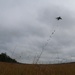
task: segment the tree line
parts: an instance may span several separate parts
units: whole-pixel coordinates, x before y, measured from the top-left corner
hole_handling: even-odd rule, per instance
[[[14,59],[13,59],[10,57],[5,53],[1,53],[0,56],[0,62],[6,62],[15,63],[19,63]]]

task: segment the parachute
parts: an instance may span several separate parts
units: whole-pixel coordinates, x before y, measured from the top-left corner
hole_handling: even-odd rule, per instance
[[[59,20],[62,20],[62,18],[60,16],[55,19]]]

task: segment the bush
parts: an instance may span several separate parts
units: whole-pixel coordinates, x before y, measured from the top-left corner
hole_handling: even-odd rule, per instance
[[[10,58],[6,53],[1,53],[0,56],[0,61],[3,62],[8,62],[15,63],[19,63],[14,59]]]

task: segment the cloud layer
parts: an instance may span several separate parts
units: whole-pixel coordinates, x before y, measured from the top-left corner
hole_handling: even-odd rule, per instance
[[[74,32],[75,34],[75,18],[74,14],[75,10],[73,9],[74,7],[74,0],[73,1],[69,0],[60,0],[62,1],[56,0],[57,1],[53,0],[54,1],[49,0],[45,1],[45,0],[26,0],[10,0],[4,1],[6,0],[1,0],[0,3],[0,52],[5,52],[12,57],[21,62],[25,62],[32,63],[35,57],[39,57],[38,56],[41,52],[44,45],[44,44],[48,42],[48,43],[44,50],[42,55],[40,59],[40,62],[51,62],[53,63],[58,61],[56,60],[62,61],[63,59],[69,61],[75,61],[75,50],[74,52],[75,46],[75,40],[74,42],[75,37]],[[56,18],[57,16],[61,16],[63,19],[61,21],[57,21]],[[54,30],[55,30],[55,32],[52,36],[49,41],[46,41],[50,38],[49,37]],[[72,4],[72,6],[69,5]]]

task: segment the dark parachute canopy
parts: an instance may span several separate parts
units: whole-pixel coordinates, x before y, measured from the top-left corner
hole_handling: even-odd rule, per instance
[[[63,19],[59,16],[60,17],[56,17],[57,20],[61,20]]]

